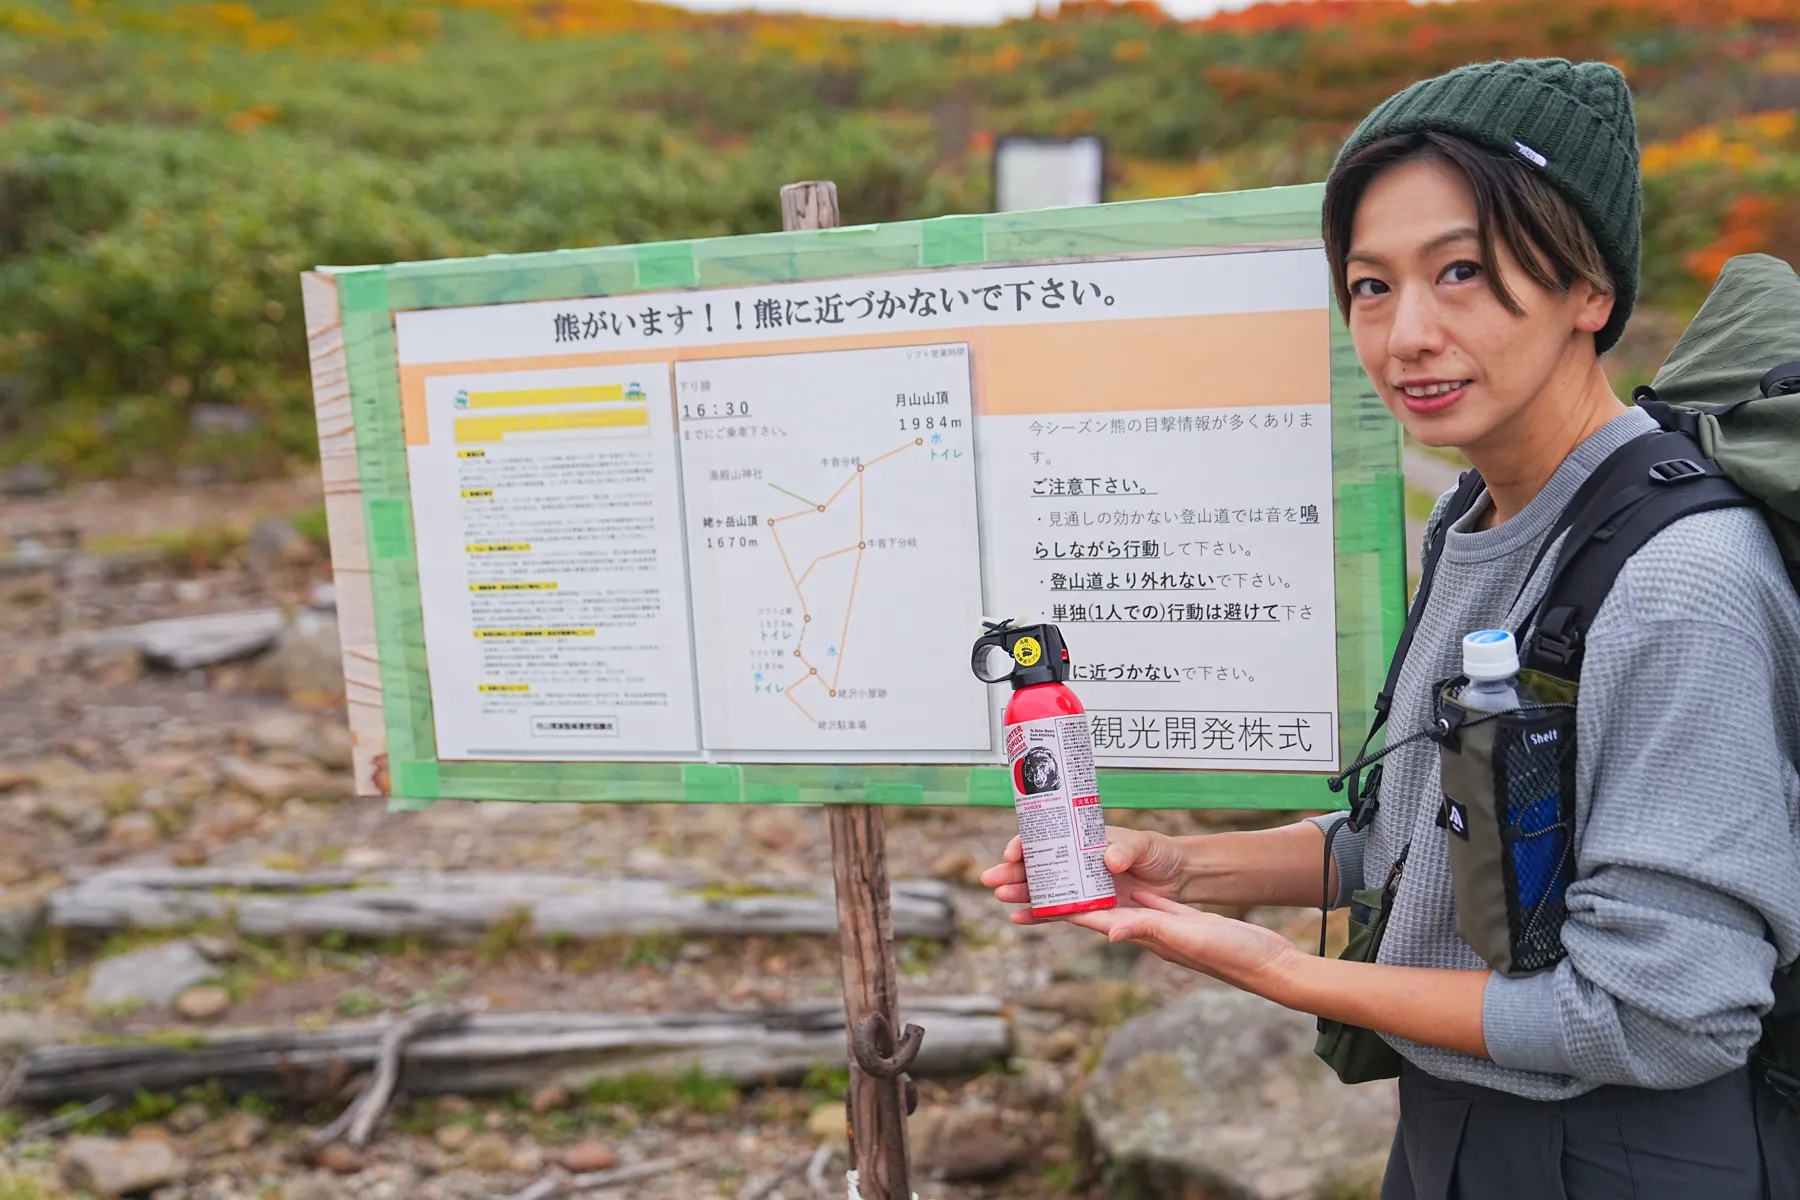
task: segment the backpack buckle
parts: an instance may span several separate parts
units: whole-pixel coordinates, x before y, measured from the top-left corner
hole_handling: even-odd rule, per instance
[[[1753,1055],[1753,1063],[1764,1084],[1787,1106],[1794,1107],[1800,1100],[1800,1078],[1779,1066],[1765,1055]]]
[[[1800,361],[1792,361],[1776,366],[1766,373],[1759,382],[1759,389],[1762,396],[1771,397],[1800,393]]]
[[[1651,482],[1659,484],[1671,484],[1684,482],[1704,476],[1708,473],[1705,468],[1687,458],[1679,458],[1656,463],[1648,470]]]
[[[1544,614],[1533,636],[1528,657],[1545,660],[1565,670],[1581,653],[1581,631],[1575,619],[1576,613],[1573,608],[1560,607]]]

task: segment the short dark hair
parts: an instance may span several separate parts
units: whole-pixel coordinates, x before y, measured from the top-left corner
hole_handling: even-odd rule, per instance
[[[1542,287],[1566,294],[1579,278],[1601,291],[1616,294],[1616,285],[1591,232],[1569,200],[1519,160],[1453,135],[1424,131],[1383,138],[1351,153],[1335,167],[1327,183],[1323,209],[1323,233],[1337,303],[1347,319],[1351,305],[1346,263],[1356,211],[1369,184],[1384,171],[1414,159],[1436,159],[1468,180],[1475,197],[1481,263],[1494,296],[1513,314],[1525,311],[1500,277],[1495,261],[1495,238],[1501,239],[1529,276]]]

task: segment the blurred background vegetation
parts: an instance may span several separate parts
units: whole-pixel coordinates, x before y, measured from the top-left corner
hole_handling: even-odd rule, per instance
[[[1466,61],[1531,54],[1605,58],[1624,68],[1636,87],[1648,201],[1642,314],[1614,369],[1623,387],[1646,378],[1729,254],[1757,248],[1800,259],[1800,0],[1482,0],[1418,6],[1398,0],[1274,3],[1197,22],[1172,22],[1152,3],[1066,2],[1058,15],[985,28],[937,28],[791,17],[698,15],[634,0],[271,0],[255,4],[120,0],[0,0],[0,464],[35,461],[62,478],[241,478],[304,469],[316,449],[297,275],[313,267],[763,231],[779,227],[778,186],[795,178],[835,178],[848,220],[880,221],[986,209],[992,139],[1001,132],[1103,133],[1113,154],[1113,197],[1123,199],[1320,180],[1353,122],[1393,89]]]

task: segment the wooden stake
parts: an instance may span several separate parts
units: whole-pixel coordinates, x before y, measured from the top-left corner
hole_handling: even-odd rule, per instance
[[[897,976],[890,911],[883,814],[877,806],[845,803],[828,807],[833,856],[844,1007],[850,1054],[850,1092],[847,1102],[852,1166],[859,1174],[858,1189],[864,1200],[911,1200],[905,1120],[911,1083],[904,1072],[917,1053],[920,1031],[911,1026],[897,1043]],[[838,227],[840,220],[835,183],[809,180],[781,188],[783,227],[788,231]]]

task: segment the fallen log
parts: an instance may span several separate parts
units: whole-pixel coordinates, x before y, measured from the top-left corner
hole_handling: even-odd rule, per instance
[[[737,1084],[796,1082],[814,1065],[843,1063],[845,1038],[842,1004],[832,1001],[742,1013],[716,1012],[635,1014],[539,1013],[474,1015],[454,1028],[422,1031],[399,1050],[399,1088],[409,1093],[496,1093],[558,1084],[576,1091],[599,1079],[635,1073],[670,1076],[693,1070]],[[230,1092],[282,1096],[316,1094],[339,1087],[347,1076],[376,1066],[391,1021],[335,1026],[313,1031],[255,1028],[187,1033],[179,1045],[156,1041],[50,1045],[31,1050],[14,1100],[38,1106],[146,1090],[158,1094],[215,1079]],[[1010,1053],[1010,1026],[997,999],[974,996],[919,998],[904,1003],[903,1017],[928,1031],[912,1074],[945,1076],[971,1073]]]
[[[102,872],[58,890],[48,898],[46,919],[52,927],[103,931],[176,928],[227,920],[245,934],[263,936],[344,934],[374,938],[415,935],[444,940],[473,940],[500,923],[526,916],[525,935],[587,938],[660,932],[698,936],[835,934],[837,917],[831,886],[791,880],[753,885],[715,886],[704,882],[479,872],[389,872],[362,875],[345,871],[285,872],[265,869],[149,868]],[[895,935],[948,940],[955,935],[955,917],[946,884],[933,880],[901,881],[892,887]]]

